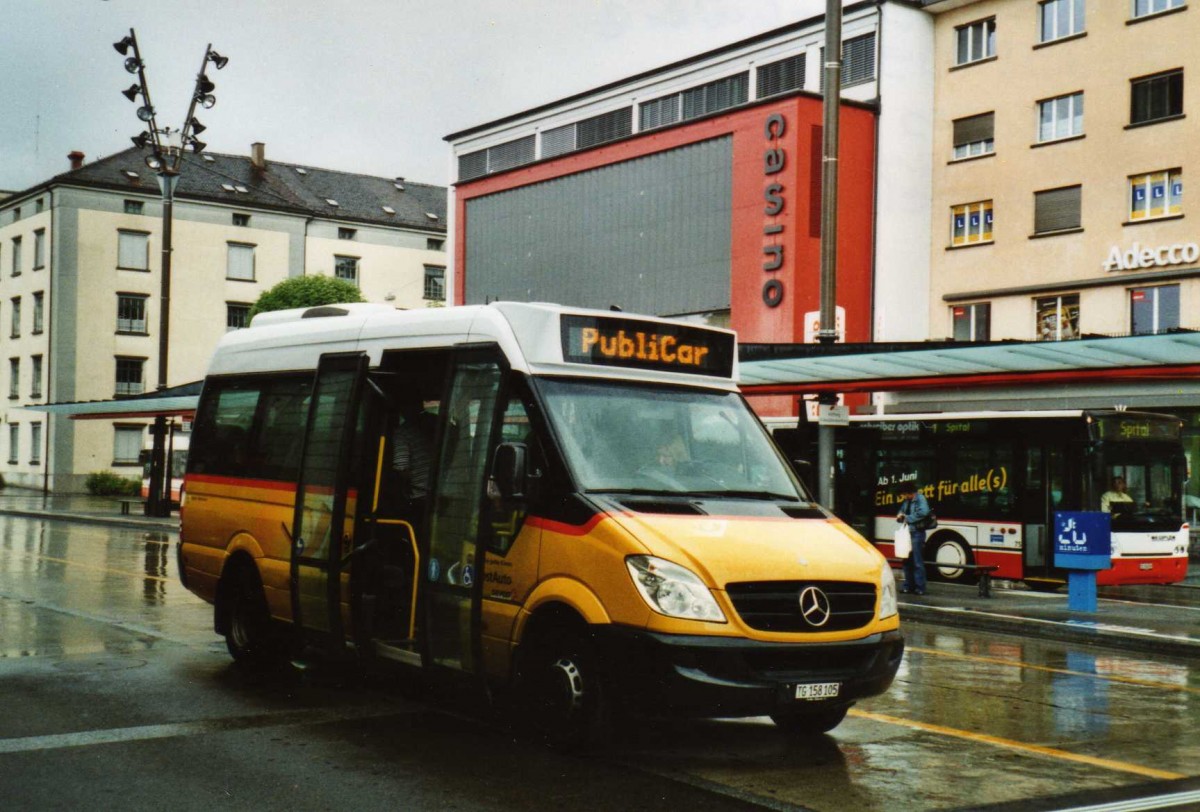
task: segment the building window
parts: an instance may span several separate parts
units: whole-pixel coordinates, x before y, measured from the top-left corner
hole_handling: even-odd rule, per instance
[[[954,206],[952,210],[952,246],[958,246],[991,242],[993,230],[993,215],[992,200]]]
[[[1084,29],[1085,7],[1084,0],[1046,0],[1040,4],[1039,14],[1040,18],[1040,41],[1044,43],[1081,33]]]
[[[31,441],[29,462],[33,465],[39,465],[41,461],[42,431],[42,423],[32,423],[30,427],[30,435]]]
[[[692,119],[743,104],[748,100],[749,73],[745,72],[644,103],[639,106],[639,130],[646,130]]]
[[[975,303],[977,304],[957,305],[952,307],[953,337],[955,341],[990,341],[990,303]]]
[[[954,159],[961,159],[994,153],[994,112],[982,114],[959,119],[953,121]]]
[[[467,180],[495,172],[501,171],[532,162],[535,158],[535,135],[531,135],[485,149],[459,156],[459,180]]]
[[[43,355],[33,355],[31,359],[31,388],[30,393],[32,398],[40,398],[42,395],[42,385]]]
[[[227,317],[226,332],[244,328],[249,326],[251,305],[243,303],[227,303]]]
[[[21,275],[22,257],[22,237],[14,237],[12,241],[11,270],[11,275],[15,277]]]
[[[843,77],[842,83],[844,87],[871,81],[875,78],[875,34],[872,32],[864,35],[843,41],[842,45]]]
[[[756,92],[759,99],[787,92],[804,89],[806,74],[806,54],[802,53],[758,67],[756,71]]]
[[[232,214],[232,225],[240,227],[248,227],[250,224],[250,214],[236,213],[236,212]]]
[[[1146,16],[1159,13],[1176,8],[1180,8],[1186,5],[1186,0],[1134,0],[1134,9],[1133,14],[1134,18]]]
[[[995,56],[996,48],[996,23],[994,18],[976,22],[957,28],[956,33],[957,42],[956,65],[962,65],[981,60]]]
[[[148,234],[143,232],[118,231],[118,269],[146,271],[149,269],[148,260]]]
[[[227,280],[255,281],[255,245],[235,243],[227,243]]]
[[[445,239],[427,238],[426,245],[427,250],[434,251],[444,251]]]
[[[124,358],[118,357],[116,361],[115,394],[119,396],[140,394],[144,392],[144,381],[143,374],[145,360],[137,358]]]
[[[126,199],[124,202],[124,212],[127,214],[142,215],[144,211],[144,201]]]
[[[18,222],[21,218],[22,210],[20,206],[18,206],[13,209],[13,222]]]
[[[424,268],[424,299],[432,301],[445,301],[445,267],[426,265]]]
[[[10,358],[10,388],[9,399],[17,399],[20,397],[20,358]]]
[[[358,267],[359,259],[355,257],[335,255],[335,262],[334,269],[336,278],[345,280],[358,285]]]
[[[118,294],[117,311],[117,333],[147,335],[146,309],[147,296],[138,294]]]
[[[9,431],[9,453],[8,464],[18,464],[19,440],[20,435],[19,430],[19,424],[10,424]]]
[[[1053,341],[1075,339],[1080,337],[1079,322],[1079,294],[1068,294],[1059,296],[1040,298],[1035,301],[1037,331],[1036,340]]]
[[[21,333],[21,297],[13,297],[11,300],[11,316],[10,335],[13,339],[19,337]]]
[[[1182,68],[1146,77],[1131,80],[1131,106],[1130,121],[1131,125],[1142,124],[1175,117],[1183,114],[1183,73]]]
[[[1136,288],[1130,289],[1131,332],[1136,335],[1143,334],[1154,334],[1175,329],[1180,326],[1180,285],[1168,285],[1167,286]]]
[[[1083,134],[1083,121],[1084,101],[1082,92],[1079,92],[1039,102],[1038,142],[1046,142],[1076,136]]]
[[[357,231],[356,229],[339,227],[337,230],[337,237],[341,240],[355,240]]]
[[[1079,229],[1081,225],[1081,185],[1035,192],[1035,216],[1034,231],[1039,235],[1058,231]]]
[[[1129,220],[1134,221],[1182,214],[1182,174],[1179,168],[1129,177],[1130,194]]]
[[[133,465],[138,463],[143,442],[144,427],[133,425],[114,425],[113,465]]]
[[[34,232],[34,244],[33,269],[38,270],[44,268],[45,258],[45,233],[44,229],[39,229]]]
[[[44,292],[35,292],[33,295],[33,315],[32,334],[36,335],[42,333],[44,328]]]
[[[42,198],[38,198],[35,203],[35,213],[41,214],[44,210],[44,201]]]

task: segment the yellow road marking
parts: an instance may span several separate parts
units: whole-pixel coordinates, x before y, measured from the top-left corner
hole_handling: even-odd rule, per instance
[[[964,654],[906,645],[906,652],[911,652],[999,665],[1073,676],[1082,676],[1101,680],[1189,693],[1200,694],[1200,689],[1184,685],[1175,685],[1159,681],[1114,675],[1110,675],[1037,665],[1018,660],[1006,660],[1001,658]]]
[[[886,715],[851,708],[849,714],[853,716],[883,723],[902,726],[933,733],[991,745],[1020,752],[1044,756],[1079,763],[1111,770],[1131,773],[1147,777],[1168,780],[1183,779],[1184,775],[1114,760],[1094,757],[1045,746],[1020,742],[1014,740]]]
[[[106,567],[88,564],[77,561],[46,556],[38,554],[33,554],[34,558],[56,563],[84,568],[119,575],[157,581],[165,583],[174,580],[171,578],[152,575],[143,572],[137,572],[118,570]]]

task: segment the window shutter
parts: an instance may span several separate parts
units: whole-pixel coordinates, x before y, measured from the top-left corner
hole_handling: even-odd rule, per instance
[[[137,269],[146,269],[148,265],[148,244],[147,235],[129,232],[118,232],[119,241],[118,250],[119,251],[118,266],[122,268]]]
[[[577,127],[577,147],[581,149],[614,140],[632,134],[632,110],[629,106],[578,122]]]
[[[542,135],[542,157],[546,158],[561,155],[576,149],[576,125],[572,123],[567,125],[544,131]]]
[[[534,161],[535,136],[530,135],[525,137],[489,148],[487,152],[487,171],[490,173],[504,170]]]
[[[994,111],[984,114],[958,119],[953,122],[954,132],[954,147],[986,140],[992,139],[994,131]]]
[[[459,180],[467,180],[482,176],[487,173],[487,150],[480,150],[475,152],[459,156]]]
[[[231,242],[228,246],[227,261],[227,279],[254,281],[254,246],[232,244]]]
[[[1081,186],[1063,188],[1035,193],[1035,233],[1041,233],[1080,227],[1081,221],[1080,213],[1081,203]]]
[[[842,47],[843,61],[842,82],[843,86],[867,82],[873,80],[875,76],[875,33],[868,34],[844,41]]]
[[[756,77],[758,98],[763,98],[803,88],[805,80],[806,63],[805,54],[798,54],[782,60],[758,67]]]

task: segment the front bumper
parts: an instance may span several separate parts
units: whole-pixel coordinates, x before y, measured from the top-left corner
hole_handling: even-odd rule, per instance
[[[882,693],[890,686],[901,662],[905,642],[899,629],[875,634],[857,640],[828,643],[768,643],[739,638],[663,634],[611,625],[592,627],[608,685],[621,705],[653,714],[731,717],[766,715],[798,708],[840,704]],[[795,700],[796,684],[840,682],[838,698],[815,701]]]

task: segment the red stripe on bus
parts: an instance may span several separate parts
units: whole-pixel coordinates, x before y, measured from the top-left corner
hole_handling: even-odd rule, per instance
[[[565,535],[582,536],[591,532],[600,521],[607,516],[603,513],[597,513],[582,525],[573,525],[538,516],[527,517],[526,524]]]

